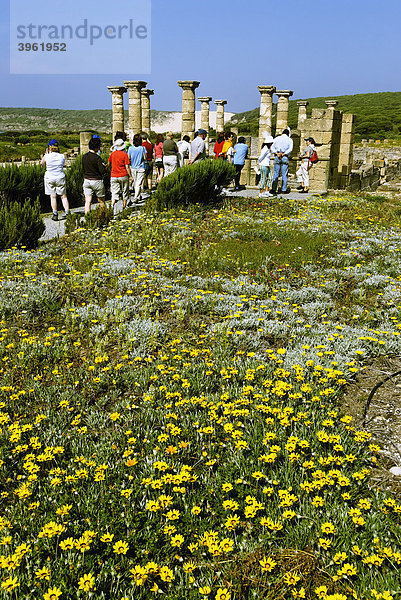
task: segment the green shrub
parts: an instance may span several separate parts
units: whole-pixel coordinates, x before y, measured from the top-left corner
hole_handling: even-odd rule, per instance
[[[23,204],[16,202],[0,204],[0,250],[8,249],[14,246],[30,249],[35,248],[38,244],[39,239],[45,231],[45,225],[41,217],[40,203],[37,199],[34,203],[28,198]]]
[[[70,233],[81,227],[88,229],[99,229],[108,226],[113,217],[113,209],[110,207],[105,207],[99,206],[85,215],[81,213],[68,213],[65,223],[65,232]]]
[[[45,168],[39,165],[23,165],[19,167],[15,165],[10,165],[0,168],[0,197],[3,203],[12,203],[16,202],[22,205],[27,200],[35,201],[39,200],[40,206],[43,211],[48,204],[44,191],[44,178]]]
[[[197,204],[202,206],[215,204],[220,200],[222,188],[230,184],[234,177],[235,173],[235,169],[230,163],[220,160],[205,160],[194,164],[186,166],[178,170],[161,180],[155,193],[148,202],[146,206],[148,210],[159,210],[168,209],[178,206],[187,206]]]

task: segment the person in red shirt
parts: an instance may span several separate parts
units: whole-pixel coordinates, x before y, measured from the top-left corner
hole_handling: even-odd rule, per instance
[[[220,132],[217,137],[217,140],[214,146],[214,151],[213,149],[215,156],[216,160],[220,156],[225,140],[224,132]]]
[[[146,132],[142,132],[141,135],[143,141],[142,144],[146,149],[147,154],[146,159],[146,163],[144,185],[143,190],[148,189],[150,192],[152,189],[153,162],[153,144],[149,141],[148,136]]]
[[[163,177],[164,173],[163,160],[163,148],[164,136],[161,134],[157,134],[154,148],[155,152],[155,165],[157,169],[157,178],[156,182],[159,183]]]
[[[111,165],[111,183],[112,205],[113,211],[117,201],[119,200],[121,193],[123,201],[123,208],[126,208],[129,197],[129,184],[132,177],[130,162],[127,152],[125,150],[125,141],[122,139],[117,139],[111,148],[112,152],[108,160]]]

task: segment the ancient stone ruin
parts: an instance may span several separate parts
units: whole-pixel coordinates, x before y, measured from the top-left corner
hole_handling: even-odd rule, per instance
[[[330,189],[350,189],[355,190],[368,188],[366,170],[353,166],[354,155],[353,151],[355,116],[338,110],[336,100],[327,100],[325,109],[313,109],[308,116],[308,101],[298,100],[298,127],[291,131],[294,147],[290,167],[290,174],[294,175],[297,168],[299,151],[303,148],[305,137],[312,137],[316,140],[319,161],[310,172],[310,187],[312,191],[324,192]],[[155,91],[146,88],[147,81],[124,81],[124,85],[107,87],[112,95],[112,111],[113,137],[117,131],[125,131],[131,136],[135,133],[142,131],[149,133],[151,129],[150,114],[150,97]],[[272,85],[259,85],[260,99],[259,137],[247,139],[251,155],[247,161],[242,173],[241,183],[250,186],[255,185],[255,168],[264,135],[274,132],[279,135],[288,125],[289,98],[293,95],[293,90],[278,90]],[[195,132],[195,111],[196,103],[195,92],[201,82],[193,80],[181,80],[177,82],[182,92],[181,135],[188,135],[192,140]],[[201,105],[201,127],[209,132],[210,128],[210,96],[202,96],[197,98]],[[219,99],[214,101],[216,108],[216,131],[224,131],[224,110],[227,100]],[[123,96],[128,90],[128,125],[124,121]],[[274,126],[273,122],[273,95],[277,95],[277,110]],[[86,150],[88,140],[84,134],[81,138],[81,151]],[[385,164],[380,163],[380,175],[383,180]],[[232,128],[234,132],[238,134],[238,128]]]

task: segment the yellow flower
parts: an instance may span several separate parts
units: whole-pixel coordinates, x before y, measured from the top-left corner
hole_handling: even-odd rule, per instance
[[[190,573],[194,571],[196,568],[196,566],[194,562],[192,561],[190,561],[183,564],[183,568],[186,573]]]
[[[61,541],[59,545],[62,550],[71,550],[74,548],[75,544],[75,543],[74,539],[70,537],[62,541]]]
[[[44,600],[58,600],[58,599],[62,594],[61,590],[59,588],[53,587],[55,588],[49,588],[47,592],[43,595]]]
[[[113,549],[114,553],[119,554],[123,554],[125,555],[129,549],[129,547],[128,543],[120,540],[113,545]]]
[[[166,566],[164,566],[160,568],[160,573],[159,573],[161,580],[166,582],[170,582],[174,579],[174,575],[173,571]]]
[[[105,543],[110,543],[113,539],[115,534],[107,533],[102,536],[101,536],[100,540]]]
[[[94,589],[95,579],[93,575],[89,573],[90,574],[84,574],[79,580],[79,590],[90,591]]]
[[[231,594],[227,588],[219,588],[217,591],[216,596],[216,600],[230,600],[231,598]]]
[[[264,557],[263,559],[259,561],[259,563],[263,572],[271,572],[277,564],[273,559]]]
[[[16,577],[8,577],[8,578],[1,582],[1,589],[3,589],[9,592],[15,589],[20,585]]]
[[[171,546],[180,548],[184,541],[184,537],[182,535],[178,534],[171,538]]]
[[[203,586],[205,587],[200,587],[198,588],[198,592],[202,595],[206,596],[210,594],[211,592],[211,588],[208,586]]]
[[[43,568],[38,570],[35,572],[35,576],[36,578],[41,580],[44,579],[49,580],[50,578],[50,569],[46,568],[48,567],[43,567]]]
[[[300,579],[300,577],[295,573],[294,573],[289,572],[285,574],[283,578],[286,585],[291,586],[295,586]]]
[[[326,534],[332,534],[336,533],[336,531],[335,527],[332,523],[328,522],[321,524],[321,531]]]

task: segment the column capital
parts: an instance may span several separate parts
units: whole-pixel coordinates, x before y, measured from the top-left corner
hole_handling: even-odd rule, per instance
[[[223,106],[227,104],[227,100],[216,100],[213,102],[217,105],[219,105]]]
[[[289,90],[276,90],[275,92],[277,96],[281,97],[285,97],[288,98],[292,96],[293,95],[293,91]]]
[[[111,93],[117,93],[124,94],[126,91],[127,93],[127,88],[123,86],[108,86],[107,90],[108,89]]]
[[[259,84],[258,89],[261,94],[262,95],[266,94],[271,95],[276,92],[276,87],[272,85],[260,85]]]
[[[212,97],[208,97],[204,96],[206,97],[198,97],[198,101],[203,102],[201,103],[206,102],[208,103],[212,101]]]
[[[329,108],[333,108],[333,109],[338,105],[338,101],[336,100],[325,100],[326,107]]]
[[[199,81],[191,80],[180,80],[176,82],[179,86],[185,90],[194,90],[199,87],[200,83]]]
[[[148,97],[152,95],[154,95],[154,90],[144,88],[146,89],[142,89],[141,92],[142,95]]]
[[[304,100],[299,100],[298,99],[297,104],[300,107],[304,107],[308,106],[309,102]]]
[[[125,81],[123,82],[125,87],[129,88],[133,88],[138,90],[139,91],[143,88],[145,88],[147,84],[147,82],[138,80],[132,80],[130,81]]]

